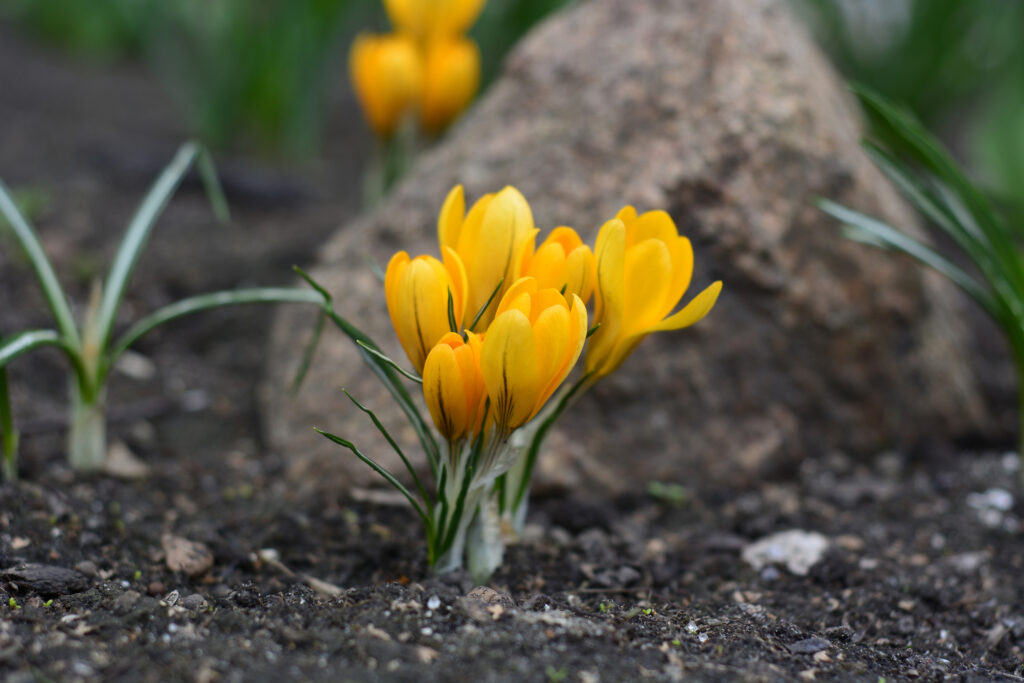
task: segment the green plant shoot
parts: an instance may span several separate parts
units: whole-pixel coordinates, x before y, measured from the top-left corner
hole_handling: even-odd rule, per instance
[[[66,295],[33,227],[19,210],[6,186],[0,180],[0,216],[6,218],[37,277],[54,319],[54,329],[27,330],[0,340],[0,428],[3,434],[4,472],[12,478],[16,472],[17,434],[14,429],[6,383],[6,365],[16,358],[39,347],[50,346],[61,349],[71,365],[68,455],[71,466],[78,470],[95,470],[103,467],[107,454],[105,400],[105,387],[111,371],[121,354],[141,337],[159,325],[189,314],[224,306],[253,303],[305,303],[324,306],[324,298],[316,291],[287,288],[255,288],[215,292],[184,299],[145,316],[118,337],[114,336],[116,314],[123,300],[128,283],[151,233],[165,207],[190,168],[196,167],[205,185],[218,219],[227,220],[227,208],[209,154],[197,144],[186,142],[156,180],[131,220],[103,285],[96,288],[81,325],[74,318]]]
[[[948,277],[988,312],[1004,331],[1017,366],[1021,390],[1024,391],[1024,259],[1014,237],[1018,233],[996,209],[986,195],[970,180],[937,139],[912,117],[877,94],[861,87],[853,87],[872,122],[877,139],[864,141],[864,145],[870,157],[934,226],[950,237],[977,269],[977,273],[969,273],[905,232],[870,216],[828,200],[819,200],[820,209],[843,222],[847,237],[870,245],[907,254]],[[1021,423],[1021,452],[1024,453],[1024,400],[1022,396],[1019,407]]]

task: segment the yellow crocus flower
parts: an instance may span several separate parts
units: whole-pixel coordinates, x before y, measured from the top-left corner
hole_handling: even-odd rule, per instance
[[[466,215],[463,187],[459,184],[449,192],[440,213],[438,223],[439,242],[442,249],[451,248],[457,253],[465,265],[468,285],[463,326],[469,326],[477,314],[501,283],[501,287],[476,327],[481,330],[487,328],[502,296],[519,276],[519,271],[527,251],[531,250],[536,233],[530,206],[521,193],[509,185],[496,194],[488,194],[478,199]]]
[[[477,91],[480,79],[480,54],[476,42],[462,36],[436,40],[429,45],[426,52],[424,86],[420,109],[421,120],[424,128],[430,134],[438,134],[459,116],[471,103]]]
[[[574,229],[565,226],[554,229],[535,252],[526,252],[521,270],[523,276],[535,277],[540,288],[554,288],[560,290],[564,287],[566,295],[572,293],[578,295],[584,303],[588,303],[596,284],[596,260],[592,251],[588,245],[584,244]]]
[[[465,33],[477,19],[486,0],[384,0],[385,7],[392,23],[396,29],[414,36],[423,44],[442,38]]]
[[[721,280],[711,284],[679,311],[670,315],[690,284],[693,270],[693,251],[689,240],[680,235],[670,216],[662,211],[651,211],[638,216],[635,208],[627,206],[601,228],[596,242],[597,284],[594,323],[601,325],[588,341],[585,368],[597,379],[614,371],[646,336],[653,332],[681,329],[698,322],[712,309],[722,288]]]
[[[423,84],[423,59],[414,41],[404,35],[380,35],[360,34],[353,43],[349,58],[350,76],[355,93],[370,126],[379,137],[386,139],[391,137],[402,118],[408,113],[414,110],[421,96]]]
[[[456,322],[463,316],[467,286],[465,270],[459,257],[452,249],[442,249],[444,263],[431,256],[422,255],[410,260],[408,253],[403,250],[394,255],[388,265],[385,277],[385,289],[388,311],[397,335],[409,359],[418,372],[422,373],[428,352],[451,330],[448,312],[449,292]]]
[[[483,418],[486,395],[480,364],[481,346],[477,343],[466,343],[458,333],[449,332],[443,336],[428,354],[423,371],[423,389],[426,404],[438,430],[450,443],[455,443],[477,431]]]
[[[587,314],[585,305],[576,294],[565,296],[553,288],[539,289],[535,278],[520,278],[504,295],[493,321],[487,330],[481,350],[481,368],[490,404],[490,411],[501,439],[535,416],[568,375],[581,354],[587,331]]]

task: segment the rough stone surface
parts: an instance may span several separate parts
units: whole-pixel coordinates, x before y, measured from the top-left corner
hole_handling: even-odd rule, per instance
[[[894,445],[905,446],[988,428],[976,381],[964,363],[966,330],[958,315],[959,295],[946,283],[901,260],[847,241],[812,204],[816,196],[828,196],[907,226],[914,218],[858,148],[859,122],[845,88],[779,0],[591,0],[555,17],[532,33],[509,59],[503,76],[442,145],[423,157],[382,208],[345,226],[327,246],[313,274],[335,292],[338,310],[402,358],[386,314],[383,289],[366,265],[368,256],[383,264],[398,249],[436,254],[435,217],[450,186],[463,182],[469,200],[512,183],[526,195],[542,230],[569,223],[588,238],[624,204],[667,209],[694,244],[697,265],[692,294],[716,278],[726,283],[716,310],[693,329],[650,337],[621,369],[578,403],[549,441],[539,466],[541,485],[581,486],[579,492],[612,492],[652,480],[687,481],[698,475],[752,481],[779,466],[834,449],[862,452]],[[397,470],[397,462],[366,418],[340,392],[346,386],[411,443],[411,433],[341,334],[327,334],[303,392],[295,399],[270,391],[265,420],[271,442],[292,460],[292,473],[300,482],[360,485],[376,480],[366,466],[312,432],[313,425],[344,435]],[[297,307],[283,311],[276,325],[269,372],[274,387],[286,385],[312,320]]]

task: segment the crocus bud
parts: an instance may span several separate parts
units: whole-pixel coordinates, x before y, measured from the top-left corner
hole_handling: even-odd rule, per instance
[[[552,231],[538,249],[534,252],[525,252],[521,275],[536,278],[539,288],[554,288],[560,291],[565,288],[565,295],[574,294],[578,295],[584,303],[588,302],[594,290],[596,282],[596,261],[590,247],[584,244],[579,236],[571,227],[559,227]]]
[[[423,84],[423,60],[414,41],[402,35],[380,35],[360,34],[353,43],[349,58],[350,75],[354,90],[369,124],[376,134],[383,139],[390,138],[403,117],[415,109],[421,95]]]
[[[577,295],[564,296],[556,289],[539,289],[534,278],[522,278],[512,286],[502,299],[493,322],[487,329],[481,352],[481,368],[490,403],[490,411],[500,435],[505,436],[534,417],[568,375],[581,354],[587,331],[587,314],[585,306]]]
[[[426,54],[424,84],[420,113],[424,129],[431,134],[439,133],[458,117],[471,103],[477,91],[480,78],[480,54],[476,43],[463,36],[436,40],[429,45]]]
[[[443,262],[424,254],[411,260],[405,250],[395,254],[388,265],[385,278],[385,290],[389,314],[397,335],[409,359],[418,372],[422,373],[427,353],[451,330],[448,305],[450,295],[454,320],[459,321],[463,314],[466,289],[466,274],[459,257],[450,249],[443,249]]]
[[[471,27],[481,12],[485,0],[384,0],[384,4],[390,19],[396,29],[414,36],[422,45],[441,38],[450,37],[464,33]]]
[[[456,186],[449,194],[441,210],[438,223],[440,247],[454,249],[466,267],[468,286],[463,324],[467,329],[490,297],[494,296],[475,328],[479,330],[487,329],[502,296],[519,276],[519,269],[527,251],[531,249],[536,232],[530,207],[523,195],[510,185],[496,194],[487,194],[479,199],[466,215],[463,186]]]
[[[722,288],[720,280],[711,284],[680,310],[671,314],[689,286],[693,270],[693,251],[689,240],[679,235],[676,226],[668,214],[662,211],[651,211],[638,216],[634,207],[626,207],[600,229],[596,244],[597,282],[594,323],[600,325],[588,342],[584,368],[597,379],[614,371],[646,336],[653,332],[682,329],[699,321],[712,309]]]
[[[459,334],[449,332],[443,336],[428,354],[423,371],[423,389],[426,404],[435,424],[439,431],[450,443],[454,443],[476,432],[483,417],[486,395],[480,365],[480,345],[466,343]]]

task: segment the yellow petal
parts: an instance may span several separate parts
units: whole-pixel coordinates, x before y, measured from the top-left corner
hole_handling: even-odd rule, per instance
[[[722,288],[722,281],[715,281],[693,299],[681,310],[650,328],[650,332],[682,329],[699,321],[709,313],[715,304]]]
[[[389,313],[395,331],[399,330],[400,322],[398,315],[398,282],[400,281],[402,273],[409,263],[409,256],[407,252],[403,251],[398,251],[390,260],[387,267],[385,275],[385,292],[387,305]]]
[[[595,311],[593,323],[600,325],[588,343],[585,364],[587,372],[597,372],[603,374],[603,370],[622,330],[623,320],[625,252],[625,225],[620,219],[614,219],[604,224],[599,232],[595,248],[597,264],[597,286],[595,292]]]
[[[478,223],[475,222],[478,203],[471,209],[460,237],[458,251],[466,266],[470,289],[470,304],[467,315],[475,316],[480,309],[503,280],[495,300],[481,318],[480,325],[485,328],[493,318],[497,302],[514,280],[517,252],[533,230],[532,215],[524,197],[515,188],[507,187],[488,201]]]
[[[627,248],[632,244],[638,243],[647,239],[655,239],[667,243],[679,237],[675,223],[665,211],[655,210],[646,212],[638,216],[632,223],[629,237],[627,237]]]
[[[368,122],[378,136],[388,139],[403,116],[412,110],[420,95],[423,83],[423,62],[415,43],[407,37],[399,35],[376,35],[360,34],[353,43],[349,57],[350,75],[354,90]]]
[[[567,306],[547,306],[539,313],[532,325],[537,346],[539,377],[545,388],[552,382],[557,380],[570,352],[570,314]]]
[[[648,328],[658,322],[667,312],[664,307],[665,298],[671,283],[671,259],[668,249],[664,243],[655,239],[649,239],[626,249],[624,276],[624,300],[622,316],[623,334],[628,334]]]
[[[425,401],[432,418],[440,433],[449,440],[458,439],[466,433],[469,420],[467,409],[467,400],[462,372],[456,359],[456,353],[448,344],[438,344],[430,351],[425,363],[423,373],[423,388]]]
[[[532,328],[526,316],[518,310],[509,310],[497,317],[488,329],[481,351],[481,368],[491,405],[491,411],[500,431],[506,432],[523,424],[532,414],[539,392],[538,351]]]
[[[693,250],[689,239],[682,237],[676,237],[665,243],[670,253],[672,264],[672,272],[671,283],[666,295],[665,308],[661,317],[667,315],[678,303],[689,286],[692,278],[694,262]]]
[[[566,340],[559,366],[542,390],[535,408],[534,414],[540,411],[551,396],[564,381],[578,361],[583,349],[586,338],[587,326],[587,313],[585,303],[575,294],[570,297],[568,325]]]
[[[423,127],[428,133],[438,134],[458,117],[471,103],[478,89],[480,78],[480,54],[476,43],[465,37],[434,40],[427,49],[424,71],[423,93],[420,103],[420,114]]]
[[[465,216],[465,202],[463,185],[456,185],[448,194],[442,206],[438,221],[438,229],[439,245],[442,250],[446,247],[457,248],[459,235]]]
[[[422,372],[427,353],[441,337],[450,331],[447,313],[448,292],[450,285],[446,268],[436,259],[422,255],[403,265],[401,257],[397,256],[391,260],[395,267],[388,266],[392,273],[389,300],[389,312],[398,337],[411,362],[418,372]]]
[[[616,218],[622,221],[627,227],[636,221],[638,216],[636,209],[632,206],[626,205],[617,213]]]
[[[595,247],[597,283],[595,306],[595,322],[602,322],[609,317],[617,317],[621,312],[625,256],[625,225],[620,219],[614,219],[605,223],[599,232]]]
[[[532,301],[532,296],[537,290],[537,281],[531,277],[524,277],[515,281],[509,288],[502,297],[495,312],[495,317],[509,310],[518,310],[529,318],[531,317]]]
[[[588,245],[580,245],[571,251],[566,258],[565,265],[567,292],[577,294],[584,303],[588,302],[593,293],[596,282],[596,260]]]
[[[463,263],[456,252],[449,247],[442,247],[443,264],[448,275],[453,299],[453,310],[456,323],[461,329],[461,322],[463,318],[468,287],[467,277]]]

